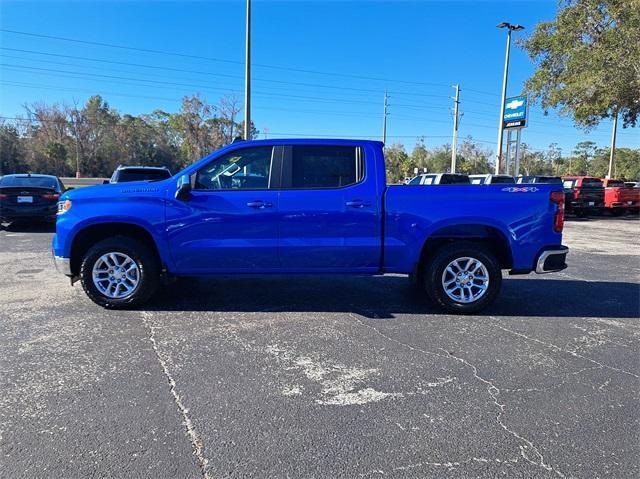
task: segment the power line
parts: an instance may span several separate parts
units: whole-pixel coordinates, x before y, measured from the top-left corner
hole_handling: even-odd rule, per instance
[[[5,29],[0,29],[1,32],[19,35],[50,39],[75,43],[127,50],[134,51],[194,59],[225,63],[241,65],[245,62],[218,58],[175,52],[120,45],[102,42],[75,39],[71,38]],[[296,68],[265,64],[253,63],[252,66],[257,67],[297,72],[303,73],[369,80],[417,85],[432,86],[449,86],[444,84],[374,77],[334,72],[329,72]]]
[[[242,76],[198,70],[193,70],[137,63],[109,60],[98,58],[60,54],[54,53],[4,47],[0,47],[0,50],[10,51],[79,60],[134,67],[193,74],[212,76],[242,80],[245,78]],[[380,93],[381,89],[371,89],[329,85],[323,84],[270,79],[254,77],[253,80],[262,82],[311,87],[353,91],[367,93]],[[57,62],[50,60],[44,60],[8,55],[4,55],[5,58],[13,58],[28,61],[33,61],[72,66],[87,67],[71,63]],[[399,95],[442,98],[446,95],[426,94],[393,90],[392,93]],[[114,71],[123,71],[130,72],[130,70],[111,70]]]
[[[139,86],[162,88],[159,86],[153,84],[186,87],[199,89],[203,91],[211,90],[234,91],[229,88],[215,87],[188,83],[172,82],[126,77],[115,75],[107,75],[94,73],[80,72],[65,70],[60,70],[9,64],[1,64],[6,68],[39,72],[45,72],[49,75],[64,76],[79,79],[87,79],[76,75],[88,77],[97,77],[112,80],[121,80],[148,83],[152,85],[136,85]],[[352,100],[344,98],[311,97],[307,96],[283,94],[279,94],[264,92],[255,92],[260,95],[266,96],[303,99],[307,101],[320,102],[332,102],[356,104],[377,104],[376,102],[360,100]]]

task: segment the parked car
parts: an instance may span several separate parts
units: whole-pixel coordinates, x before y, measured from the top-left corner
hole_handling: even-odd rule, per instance
[[[476,174],[474,175],[468,175],[472,185],[473,184],[477,185],[500,184],[515,184],[515,180],[514,177],[507,175],[481,174]]]
[[[0,177],[0,222],[6,222],[26,220],[55,221],[59,197],[66,189],[60,179],[54,176],[35,174],[10,174]]]
[[[501,287],[502,269],[513,274],[542,273],[563,270],[568,249],[561,244],[564,215],[564,195],[557,185],[513,188],[489,188],[479,196],[477,186],[455,185],[445,188],[422,188],[386,185],[383,143],[374,141],[277,139],[236,142],[185,168],[178,177],[152,183],[141,182],[80,189],[62,195],[52,250],[57,268],[74,281],[80,280],[87,295],[96,303],[107,308],[131,308],[142,304],[152,297],[163,276],[179,276],[259,273],[408,274],[440,308],[457,313],[477,312],[494,301]],[[249,175],[253,178],[250,186],[234,179]]]
[[[567,205],[567,211],[572,212],[581,217],[595,214],[597,215],[602,213],[604,208],[604,189],[601,179],[587,176],[562,176],[564,188],[573,191],[573,199]]]
[[[117,167],[109,180],[105,180],[104,184],[111,183],[119,183],[137,181],[156,181],[166,179],[172,176],[170,170],[166,167],[136,166],[124,166],[122,165]]]
[[[462,184],[470,184],[469,176],[464,174],[444,173],[435,173],[431,174],[420,174],[411,179],[406,185],[439,185]]]
[[[623,180],[617,179],[603,179],[602,182],[605,190],[604,203],[605,210],[616,216],[624,214],[627,211],[634,211],[640,208],[640,189],[628,186]]]

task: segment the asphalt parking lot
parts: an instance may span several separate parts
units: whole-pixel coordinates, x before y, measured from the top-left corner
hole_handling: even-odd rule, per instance
[[[147,310],[129,312],[103,311],[86,298],[79,284],[73,287],[53,270],[49,249],[52,233],[41,227],[9,226],[0,235],[0,477],[192,477],[604,477],[640,477],[640,220],[628,217],[567,221],[565,243],[571,248],[569,269],[557,275],[506,277],[500,299],[484,315],[463,317],[439,314],[428,302],[411,290],[405,277],[225,278],[180,281],[168,287]]]

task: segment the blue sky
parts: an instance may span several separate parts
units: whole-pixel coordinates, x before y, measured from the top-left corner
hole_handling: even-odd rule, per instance
[[[430,147],[451,141],[453,83],[461,84],[461,138],[470,135],[492,150],[495,146],[506,33],[494,27],[501,21],[524,24],[529,33],[537,22],[554,18],[556,1],[423,1],[281,2],[253,0],[253,120],[260,131],[268,130],[269,137],[304,136],[381,137],[383,92],[389,90],[388,143],[401,142],[411,149],[420,135]],[[0,116],[11,117],[21,113],[23,103],[83,101],[95,91],[122,113],[138,114],[158,109],[177,111],[181,96],[198,92],[215,104],[221,95],[234,91],[242,99],[244,48],[244,0],[203,2],[60,1],[1,1],[0,29],[182,54],[168,55],[0,31]],[[536,150],[557,142],[567,154],[578,141],[591,140],[605,147],[610,141],[611,121],[607,121],[588,134],[573,127],[571,121],[552,113],[545,117],[538,107],[530,110],[531,123],[523,133],[523,140]],[[508,95],[517,95],[533,68],[523,50],[512,48]],[[640,147],[640,129],[619,130],[618,146]]]

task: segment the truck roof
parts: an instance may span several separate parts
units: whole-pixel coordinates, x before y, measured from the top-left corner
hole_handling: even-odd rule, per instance
[[[384,143],[376,140],[360,139],[332,138],[281,138],[252,140],[243,140],[232,143],[233,146],[240,145],[273,145],[282,144],[305,145],[339,145],[368,144],[383,147]]]

